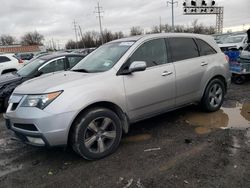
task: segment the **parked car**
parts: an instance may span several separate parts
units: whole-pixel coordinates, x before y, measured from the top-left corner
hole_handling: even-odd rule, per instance
[[[16,54],[17,57],[23,60],[31,60],[34,56],[34,54],[32,53],[20,53]]]
[[[16,58],[15,54],[0,54],[0,75],[15,71],[16,71],[22,67],[23,65],[23,61],[17,57]]]
[[[6,109],[8,105],[8,101],[11,94],[16,87],[23,82],[38,76],[49,73],[58,71],[67,70],[71,68],[77,64],[78,62],[84,58],[84,56],[79,54],[68,54],[63,54],[40,56],[39,58],[35,59],[28,64],[26,65],[16,72],[14,72],[0,76],[0,101],[2,109],[4,110]]]
[[[70,71],[46,75],[26,82],[16,88],[11,97],[5,117],[7,127],[14,131],[18,137],[28,144],[39,146],[60,146],[71,145],[76,152],[83,157],[91,160],[103,158],[116,150],[120,142],[122,134],[128,132],[130,124],[172,110],[195,103],[200,103],[203,109],[209,112],[219,110],[223,102],[224,96],[230,83],[231,76],[226,58],[212,37],[203,35],[189,34],[172,34],[155,34],[128,38],[116,40],[103,45],[90,54],[75,66]]]
[[[250,59],[250,45],[249,43],[245,49],[243,49],[243,51],[241,53],[241,58]]]
[[[218,44],[222,51],[226,51],[232,49],[243,50],[247,45],[248,38],[246,34],[241,34],[243,35],[236,35],[230,36],[223,40],[222,44]]]

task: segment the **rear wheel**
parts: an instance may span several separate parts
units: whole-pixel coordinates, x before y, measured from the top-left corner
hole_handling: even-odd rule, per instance
[[[111,154],[118,148],[121,138],[122,134],[122,130],[121,121],[117,115],[112,111],[108,109],[104,108],[94,108],[81,115],[75,123],[71,135],[71,143],[74,150],[76,152],[80,155],[86,159],[91,160],[99,159]]]
[[[225,93],[225,84],[219,79],[213,79],[208,85],[206,88],[205,92],[201,101],[201,105],[203,110],[210,112],[213,112],[219,110],[223,102]]]

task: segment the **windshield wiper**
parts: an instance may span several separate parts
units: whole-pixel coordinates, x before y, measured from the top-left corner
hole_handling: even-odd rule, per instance
[[[79,72],[89,73],[89,71],[85,69],[74,69],[70,71]]]

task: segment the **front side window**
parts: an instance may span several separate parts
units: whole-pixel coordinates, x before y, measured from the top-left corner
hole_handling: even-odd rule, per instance
[[[164,39],[156,39],[146,42],[139,47],[130,58],[130,63],[134,62],[135,61],[145,61],[147,65],[147,67],[150,67],[167,63],[167,53],[165,41]]]
[[[8,57],[4,56],[0,56],[0,63],[2,63],[6,62],[11,61]]]
[[[183,60],[188,59],[194,58],[199,56],[198,48],[193,39],[191,38],[173,37],[175,38],[170,38],[168,39],[170,48],[171,48],[172,60],[174,62]]]
[[[44,74],[58,71],[65,70],[65,58],[61,58],[63,59],[59,59],[51,62],[42,68],[40,71],[41,72]]]
[[[202,56],[214,54],[217,52],[208,44],[204,41],[200,39],[196,39],[196,41],[199,47],[201,57]]]

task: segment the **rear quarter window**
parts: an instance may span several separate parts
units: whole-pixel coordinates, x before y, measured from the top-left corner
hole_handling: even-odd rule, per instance
[[[200,51],[200,55],[203,56],[214,54],[215,54],[217,53],[215,49],[212,47],[206,42],[200,39],[196,39],[196,41]]]
[[[192,58],[199,57],[199,53],[198,48],[193,38],[177,37],[172,37],[174,38],[169,38],[168,41],[171,51],[172,61],[174,62]]]
[[[0,63],[3,63],[11,61],[8,57],[4,56],[0,56]]]

